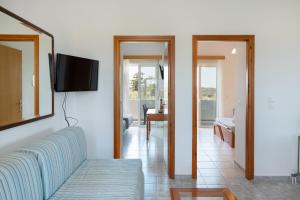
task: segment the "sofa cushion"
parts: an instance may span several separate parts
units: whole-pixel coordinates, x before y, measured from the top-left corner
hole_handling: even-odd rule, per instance
[[[66,138],[69,144],[70,149],[71,149],[73,165],[74,169],[73,170],[77,169],[80,164],[87,159],[87,147],[85,135],[83,129],[79,127],[68,127],[56,132],[55,134],[58,135],[60,135]]]
[[[43,200],[43,191],[41,178],[40,171],[37,160],[32,154],[20,153],[12,153],[8,155],[4,155],[0,157],[0,200]]]
[[[144,197],[144,178],[142,170],[142,164],[140,160],[86,160],[80,167],[61,187],[51,198],[51,200],[84,200],[88,199],[107,200],[118,200],[122,199],[133,200],[142,200]]]
[[[24,152],[32,153],[37,158],[41,171],[44,194],[44,198],[47,199],[55,193],[55,192],[70,176],[82,163],[86,158],[86,147],[84,134],[81,128],[74,127],[62,129],[62,130],[45,138],[39,140],[31,144],[20,149],[19,151]]]

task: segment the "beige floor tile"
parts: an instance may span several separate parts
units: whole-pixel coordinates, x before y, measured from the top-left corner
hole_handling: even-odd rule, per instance
[[[227,187],[232,190],[239,200],[245,199],[258,200],[277,200],[282,199],[299,200],[300,190],[300,185],[291,185],[288,180],[266,179],[262,178],[252,182],[247,181],[244,177],[243,171],[233,163],[234,153],[233,149],[212,134],[212,130],[208,129],[201,130],[198,137],[198,179],[192,179],[191,176],[178,176],[174,179],[169,179],[163,157],[164,151],[163,146],[163,142],[160,135],[163,133],[163,129],[158,126],[153,125],[149,145],[147,145],[146,138],[145,127],[130,127],[124,136],[124,158],[138,158],[142,160],[145,179],[145,200],[169,200],[170,196],[169,187],[188,187],[211,188]]]

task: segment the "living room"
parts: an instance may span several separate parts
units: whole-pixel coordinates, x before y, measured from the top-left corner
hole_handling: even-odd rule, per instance
[[[148,36],[174,36],[174,86],[172,90],[175,100],[173,105],[174,113],[172,117],[175,122],[170,124],[174,139],[173,147],[174,177],[153,175],[145,177],[145,199],[170,199],[169,187],[187,188],[228,187],[238,199],[247,199],[248,195],[255,199],[297,199],[299,194],[299,185],[291,185],[291,173],[297,172],[298,138],[300,134],[299,121],[300,112],[298,108],[300,94],[293,89],[300,84],[299,39],[300,30],[298,25],[300,16],[298,10],[300,3],[294,0],[283,1],[239,1],[231,0],[226,2],[201,0],[197,1],[137,1],[108,1],[104,0],[74,1],[0,0],[0,5],[7,10],[50,33],[54,38],[54,54],[60,53],[99,61],[97,90],[86,92],[68,92],[66,114],[79,121],[70,119],[71,126],[75,124],[83,129],[86,138],[88,159],[117,159],[115,145],[116,115],[115,94],[115,69],[114,36],[133,36],[137,38]],[[254,36],[255,40],[253,60],[252,92],[253,104],[252,136],[253,154],[249,154],[253,159],[252,167],[254,182],[242,177],[238,186],[235,181],[217,184],[208,184],[192,178],[193,164],[193,111],[193,36],[220,36]],[[8,128],[0,128],[0,154],[5,154],[62,129],[67,126],[62,106],[66,95],[61,92],[53,92],[53,117],[51,103],[47,114],[52,115],[47,118]],[[282,183],[286,186],[283,190],[277,189]],[[45,107],[40,104],[40,112]],[[252,185],[255,189],[251,190]]]

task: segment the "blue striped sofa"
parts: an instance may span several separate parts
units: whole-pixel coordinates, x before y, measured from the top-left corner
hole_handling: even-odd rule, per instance
[[[87,159],[87,149],[85,136],[83,130],[78,127],[70,127],[61,130],[45,138],[41,139],[14,152],[0,157],[0,200],[84,200],[90,199],[111,200],[119,200],[123,199],[134,200],[140,200],[144,198],[144,178],[142,170],[142,164],[140,160],[133,159],[127,160],[93,160]]]

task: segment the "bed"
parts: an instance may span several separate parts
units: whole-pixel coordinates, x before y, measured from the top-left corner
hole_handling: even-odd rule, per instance
[[[227,143],[233,148],[235,147],[235,125],[233,119],[234,118],[218,118],[215,120],[214,127],[214,134],[219,137],[221,138],[221,140]]]

